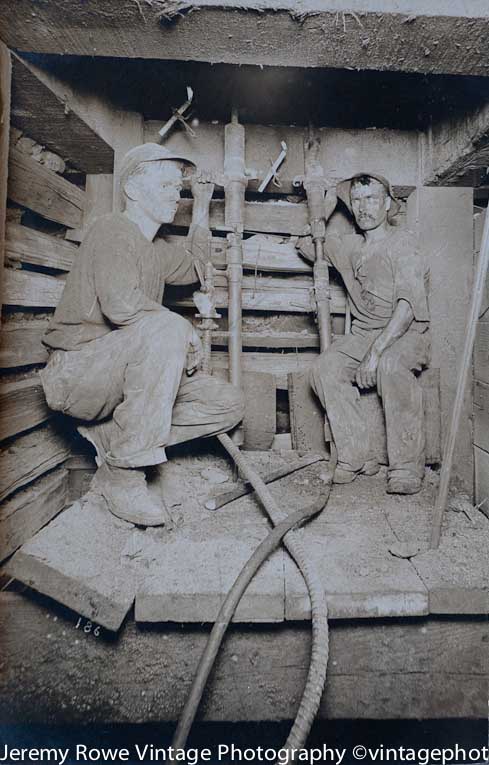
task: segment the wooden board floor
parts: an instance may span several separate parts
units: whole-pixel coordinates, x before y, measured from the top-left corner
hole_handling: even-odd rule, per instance
[[[193,456],[183,454],[165,465],[165,493],[176,522],[176,529],[138,529],[111,516],[100,497],[73,504],[18,551],[7,566],[7,574],[110,630],[117,630],[135,601],[135,618],[141,622],[213,622],[222,600],[242,566],[269,528],[259,504],[251,495],[213,512],[205,509],[204,502],[210,496],[231,486],[231,468],[224,458],[203,452]],[[409,560],[392,554],[401,542],[425,550],[437,476],[428,469],[423,491],[414,497],[395,497],[385,494],[385,471],[372,478],[362,477],[348,486],[334,487],[327,509],[302,532],[305,546],[319,567],[333,618],[409,617],[430,614],[483,614],[489,612],[489,565],[487,553],[489,542],[489,521],[481,512],[469,519],[464,513],[448,511],[439,551],[424,551]],[[297,569],[281,548],[265,564],[245,594],[234,620],[242,622],[277,622],[309,619],[309,599]],[[322,461],[270,486],[285,514],[314,501],[319,494],[328,470]],[[295,453],[246,453],[260,470],[272,469],[298,457]],[[229,480],[221,484],[212,483],[217,479]]]

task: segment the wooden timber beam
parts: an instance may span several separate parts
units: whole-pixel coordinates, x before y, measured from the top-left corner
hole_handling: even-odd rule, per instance
[[[62,468],[58,468],[37,480],[15,494],[2,504],[2,514],[0,518],[0,560],[3,561],[24,543],[33,537],[39,530],[53,519],[66,506],[68,499],[68,472]],[[56,464],[58,458],[53,456],[44,463],[50,465]],[[21,456],[17,450],[17,458]]]
[[[76,228],[82,223],[85,200],[85,195],[84,191],[27,155],[12,147],[9,156],[8,197],[15,203],[28,208],[48,219],[70,228]]]
[[[97,94],[94,83],[91,89],[82,89],[30,60],[13,53],[13,101],[12,120],[15,125],[39,143],[58,153],[78,169],[90,175],[105,174],[106,178],[115,171],[116,177],[121,159],[128,150],[143,141],[143,116],[136,112],[116,108],[105,98]]]
[[[456,118],[441,122],[433,126],[425,137],[424,166],[424,185],[444,186],[449,185],[461,185],[474,186],[473,178],[477,171],[485,171],[489,164],[489,102],[469,115],[463,114]]]
[[[80,92],[56,76],[13,53],[12,83],[12,123],[35,141],[61,156],[82,172],[89,173],[112,173],[114,157],[113,144],[113,115],[109,106],[98,96],[89,92]]]
[[[34,319],[29,320],[4,322],[0,331],[0,369],[5,369],[36,364],[41,364],[48,361],[47,347],[43,346],[41,340],[48,326],[48,321]]]
[[[7,442],[0,449],[0,458],[2,466],[0,473],[0,501],[4,500],[9,495],[66,461],[70,455],[70,442],[49,423],[17,437],[14,441]],[[5,512],[1,517],[5,518]]]
[[[64,271],[69,271],[73,264],[78,248],[74,245],[64,240],[49,235],[31,228],[14,223],[8,223],[6,230],[5,255],[8,260]]]
[[[10,383],[4,383],[0,385],[0,441],[32,428],[50,418],[51,413],[47,406],[39,377],[36,375],[30,378]]]
[[[396,196],[407,198],[417,185],[418,141],[414,131],[394,129],[357,129],[319,128],[321,138],[320,161],[326,176],[332,182],[338,182],[364,169],[369,169],[387,177],[393,185]],[[287,145],[287,155],[278,172],[280,187],[268,184],[267,191],[276,194],[298,194],[297,187],[293,187],[293,179],[304,174],[304,152],[303,147],[307,129],[299,126],[279,126],[246,124],[246,166],[257,171],[258,179],[249,181],[248,191],[256,191],[270,167],[270,159],[278,156],[283,140]],[[197,165],[222,172],[224,164],[224,125],[200,121],[195,138],[190,137],[185,131],[176,129],[165,138],[165,146],[176,152],[181,152],[195,161]],[[144,123],[144,141],[159,142],[160,121],[149,120]]]
[[[78,55],[187,60],[259,65],[346,68],[449,74],[487,75],[489,70],[489,9],[485,0],[474,0],[469,4],[461,0],[434,0],[428,4],[419,0],[399,0],[394,10],[389,0],[353,0],[344,3],[337,0],[309,0],[299,6],[292,0],[247,0],[239,4],[234,0],[200,0],[195,4],[178,2],[170,6],[158,0],[148,3],[99,0],[95,3],[74,3],[70,0],[52,0],[48,3],[31,0],[16,0],[14,13],[10,12],[11,0],[0,0],[0,36],[9,47],[23,51]]]
[[[313,287],[312,279],[297,282],[289,277],[287,279],[245,276],[242,282],[242,293],[243,309],[259,311],[307,313],[311,313],[313,309],[311,295]],[[345,293],[341,287],[332,284],[331,291],[331,313],[345,314]],[[215,299],[217,308],[228,308],[228,291],[224,277],[216,276],[216,282]],[[191,308],[194,304],[191,296],[184,297],[176,296],[173,290],[168,289],[165,294],[165,305],[180,308]]]

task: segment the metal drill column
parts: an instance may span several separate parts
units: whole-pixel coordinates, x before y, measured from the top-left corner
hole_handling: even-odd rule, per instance
[[[225,225],[233,230],[227,235],[228,321],[229,377],[232,383],[238,387],[242,387],[242,291],[243,268],[242,245],[244,225],[245,193],[248,180],[245,165],[245,128],[239,123],[237,110],[233,109],[231,122],[225,126],[225,151],[224,164],[225,186]],[[242,437],[236,434],[236,439]]]

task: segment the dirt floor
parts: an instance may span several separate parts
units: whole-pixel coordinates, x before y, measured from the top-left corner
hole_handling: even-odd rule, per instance
[[[118,629],[135,599],[135,618],[141,622],[213,622],[224,598],[240,570],[271,527],[259,501],[251,494],[211,511],[210,500],[237,487],[232,464],[214,443],[203,444],[200,449],[174,449],[158,480],[152,482],[152,491],[163,493],[174,527],[140,529],[109,514],[102,498],[88,494],[58,516],[19,551],[8,565],[9,574],[109,629]],[[406,617],[433,614],[486,614],[489,609],[489,519],[462,495],[453,496],[445,516],[440,549],[428,550],[431,517],[439,475],[427,468],[422,492],[413,496],[387,495],[385,467],[375,477],[360,477],[350,485],[334,486],[327,507],[298,533],[324,584],[332,618]],[[248,622],[298,621],[310,618],[310,600],[300,573],[282,546],[264,564],[247,589],[235,615],[235,621]],[[327,461],[320,461],[269,485],[273,496],[285,515],[319,500],[330,477]],[[298,453],[291,451],[245,452],[250,463],[262,474],[297,461]]]

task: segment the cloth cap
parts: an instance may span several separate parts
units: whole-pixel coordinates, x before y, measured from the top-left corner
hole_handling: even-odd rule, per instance
[[[140,164],[153,161],[169,160],[180,161],[195,168],[195,164],[192,160],[155,143],[145,143],[129,150],[125,155],[122,161],[120,169],[120,177],[126,177]]]
[[[340,182],[336,187],[337,195],[344,203],[350,212],[352,212],[351,200],[350,195],[352,183],[356,180],[366,176],[371,178],[382,184],[385,188],[392,200],[390,209],[388,212],[387,218],[389,221],[397,215],[401,207],[399,200],[394,195],[390,182],[384,177],[375,173],[367,171],[363,171],[355,174],[354,176]]]

